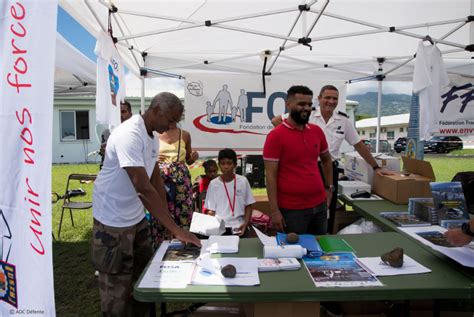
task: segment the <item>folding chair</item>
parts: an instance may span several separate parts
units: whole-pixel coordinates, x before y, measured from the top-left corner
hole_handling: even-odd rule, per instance
[[[69,209],[71,220],[72,225],[74,228],[74,224],[72,212],[74,210],[84,210],[92,208],[92,201],[86,201],[72,200],[78,197],[85,196],[86,192],[80,188],[72,189],[69,187],[73,184],[82,184],[91,182],[95,181],[97,175],[93,174],[70,174],[67,182],[65,192],[63,197],[62,195],[63,202],[60,220],[58,232],[58,240],[60,239],[60,235],[62,224],[64,212],[65,209]]]

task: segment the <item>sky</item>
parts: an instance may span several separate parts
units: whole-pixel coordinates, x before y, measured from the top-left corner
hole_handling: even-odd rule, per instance
[[[94,62],[96,62],[96,55],[94,54],[95,42],[95,38],[87,31],[66,12],[60,7],[58,7],[58,14],[57,29],[60,34],[68,41],[86,56]],[[184,81],[171,78],[154,78],[145,80],[145,95],[150,98],[162,91],[169,91],[174,93],[179,97],[184,97]],[[383,82],[383,94],[411,94],[412,86],[412,82]],[[367,81],[347,84],[347,95],[362,94],[371,91],[378,91],[377,81]],[[141,84],[140,79],[135,76],[131,73],[127,72],[125,77],[127,93],[127,96],[140,96],[141,92]]]

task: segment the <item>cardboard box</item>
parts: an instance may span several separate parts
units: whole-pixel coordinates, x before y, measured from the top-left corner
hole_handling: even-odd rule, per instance
[[[360,156],[358,152],[350,152],[345,154],[345,163],[344,165],[345,175],[351,179],[361,181],[370,184],[373,190],[373,180],[374,172],[372,167]],[[374,157],[380,167],[397,172],[401,171],[400,170],[400,159],[396,157],[389,156],[384,154],[375,154]]]
[[[413,159],[406,157],[402,157],[404,165],[404,172],[393,175],[385,175],[381,176],[376,174],[374,178],[374,189],[375,193],[397,204],[407,204],[409,198],[418,197],[432,197],[429,183],[436,180],[431,164],[429,162],[420,160]]]
[[[371,185],[367,183],[360,181],[338,181],[338,194],[344,194],[348,196],[358,191],[366,191],[371,192]]]

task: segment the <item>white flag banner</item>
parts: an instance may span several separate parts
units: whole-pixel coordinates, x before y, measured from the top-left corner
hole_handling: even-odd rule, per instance
[[[324,81],[307,79],[297,80],[283,80],[270,77],[266,79],[266,94],[263,93],[263,85],[261,76],[253,76],[193,74],[186,76],[185,93],[185,119],[182,127],[191,133],[193,149],[199,151],[200,155],[216,155],[218,151],[226,147],[234,149],[239,154],[261,154],[266,137],[273,127],[271,123],[272,118],[285,112],[286,91],[293,85],[304,85],[310,88],[314,93],[313,104],[317,106],[317,97],[321,88],[325,85],[331,84],[337,87],[339,91],[339,99],[338,110],[345,111],[346,85],[343,81]]]
[[[97,74],[96,97],[96,117],[97,123],[107,125],[111,127],[117,127],[120,123],[120,102],[125,100],[125,94],[124,66],[110,35],[104,32],[100,32],[98,36],[95,51],[97,57]]]
[[[56,37],[57,1],[15,0],[2,0],[0,4],[1,13],[0,24],[0,79],[0,134],[2,138],[2,149],[0,159],[0,316],[7,316],[19,314],[29,314],[55,316],[54,287],[52,258],[51,209],[51,178],[54,72],[54,65]]]
[[[435,134],[440,135],[450,136],[474,135],[474,81],[471,79],[463,79],[465,80],[460,80],[454,85],[446,87],[442,92],[441,99],[441,103],[438,108],[438,116],[437,129],[435,130]]]

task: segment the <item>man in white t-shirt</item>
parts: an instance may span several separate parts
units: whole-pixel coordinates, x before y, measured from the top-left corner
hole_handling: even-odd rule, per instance
[[[152,254],[150,239],[149,225],[145,218],[144,207],[160,221],[177,239],[200,246],[200,241],[192,234],[179,228],[171,218],[167,206],[165,190],[156,161],[158,156],[158,143],[154,136],[154,132],[162,133],[168,130],[170,125],[180,120],[184,108],[179,98],[170,93],[163,92],[154,97],[147,111],[142,115],[136,115],[118,126],[112,133],[108,139],[104,164],[95,182],[93,196],[93,213],[94,219],[92,257],[95,269],[99,271],[99,285],[101,297],[101,308],[104,316],[143,316],[151,305],[135,302],[132,296],[133,283],[142,272]]]
[[[218,155],[218,164],[221,170],[222,174],[211,181],[207,190],[205,205],[208,214],[217,216],[224,221],[226,229],[226,234],[237,234],[244,237],[249,224],[252,210],[251,205],[256,202],[252,194],[250,185],[246,177],[235,174],[235,169],[237,165],[237,159],[236,152],[231,149],[227,148],[220,151]]]
[[[323,130],[328,144],[329,150],[333,163],[333,185],[326,189],[332,193],[332,198],[329,206],[328,233],[332,233],[334,224],[337,199],[337,190],[339,173],[338,170],[338,161],[341,157],[340,149],[343,140],[346,140],[377,173],[388,175],[392,172],[380,168],[367,147],[358,135],[353,123],[349,119],[348,115],[341,111],[335,112],[338,103],[339,93],[338,89],[332,85],[326,85],[321,88],[318,98],[319,107],[310,118],[309,122],[317,125]],[[272,119],[273,126],[279,125],[282,121],[282,116],[277,116]],[[320,174],[324,177],[323,173]]]

